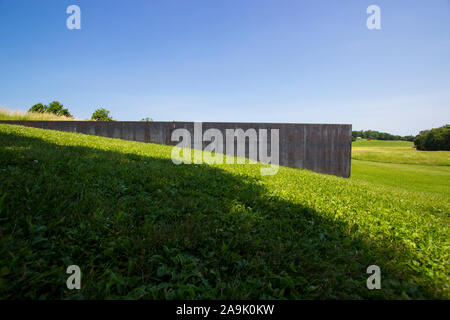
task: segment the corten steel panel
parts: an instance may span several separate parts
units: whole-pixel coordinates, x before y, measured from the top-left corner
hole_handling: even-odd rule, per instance
[[[249,129],[255,129],[259,138],[259,129],[267,129],[267,144],[268,154],[271,154],[270,144],[271,140],[270,129],[279,129],[279,164],[285,166],[308,169],[316,172],[330,174],[343,177],[349,177],[351,166],[351,124],[302,124],[280,123],[229,123],[203,122],[202,127],[202,136],[207,129],[214,128],[219,130],[223,136],[223,150],[226,154],[226,129],[241,129],[245,131]],[[182,128],[187,129],[191,135],[191,146],[194,147],[194,122],[123,122],[119,121],[109,122],[79,121],[11,121],[2,120],[0,123],[21,125],[38,128],[81,133],[121,139],[171,145],[176,145],[179,141],[172,141],[171,137],[173,130]],[[249,142],[246,138],[245,149],[246,157],[249,157]],[[210,141],[203,141],[202,148],[208,145]],[[237,144],[235,140],[234,152],[237,153]],[[259,151],[259,140],[257,144]]]

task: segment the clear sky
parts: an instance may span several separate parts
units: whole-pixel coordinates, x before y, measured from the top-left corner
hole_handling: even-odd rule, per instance
[[[323,123],[352,123],[354,130],[371,129],[405,135],[450,123],[450,0],[415,1],[389,0],[324,1],[250,0],[77,0],[0,0],[0,107],[24,111],[37,102],[48,103],[57,99],[79,119],[88,118],[97,107],[107,107],[116,120],[139,120],[145,117],[163,121],[225,121]],[[81,7],[81,30],[69,30],[66,26],[66,9],[71,3]],[[381,7],[381,30],[368,30],[366,9],[371,3]]]

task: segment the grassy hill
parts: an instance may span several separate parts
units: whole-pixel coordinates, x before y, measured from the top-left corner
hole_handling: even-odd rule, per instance
[[[351,180],[281,166],[276,176],[260,176],[259,165],[174,165],[170,158],[172,147],[0,124],[0,298],[95,298],[198,299],[330,298],[351,299],[374,298],[449,298],[448,248],[450,200],[447,180],[432,180],[431,184],[447,186],[443,190],[397,187],[392,183],[370,179],[397,172],[389,167],[366,169],[378,162],[357,160]],[[66,290],[66,267],[72,264],[79,265],[83,273],[81,291]],[[373,264],[381,266],[382,290],[368,290],[366,268]],[[448,167],[440,166],[444,173],[448,175]]]

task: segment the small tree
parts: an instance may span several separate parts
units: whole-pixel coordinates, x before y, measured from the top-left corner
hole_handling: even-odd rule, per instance
[[[73,117],[68,110],[69,109],[64,108],[60,110],[57,115],[60,116],[71,117],[71,118]]]
[[[28,110],[28,112],[43,113],[46,111],[47,106],[45,106],[41,103],[38,103],[34,105]]]
[[[63,106],[60,102],[56,101],[52,101],[48,106],[41,103],[36,104],[32,106],[29,110],[29,112],[42,113],[52,113],[58,116],[60,116],[73,117],[70,113],[67,108],[63,108]]]
[[[63,106],[60,102],[56,101],[52,101],[48,106],[47,105],[46,112],[56,114],[62,110]]]
[[[113,121],[112,117],[108,114],[111,112],[103,108],[97,108],[92,115],[91,119],[93,120],[100,121]]]
[[[154,121],[152,120],[154,119],[147,117],[142,119],[141,120],[141,121],[148,122]]]
[[[52,101],[47,107],[45,112],[52,113],[56,115],[61,116],[72,117],[72,116],[68,110],[67,108],[63,108],[63,106],[60,102],[56,101]]]

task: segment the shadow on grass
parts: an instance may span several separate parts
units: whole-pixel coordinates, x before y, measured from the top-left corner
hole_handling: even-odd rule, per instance
[[[433,291],[418,279],[410,280],[406,267],[397,267],[395,271],[388,268],[390,258],[401,253],[385,251],[368,246],[363,240],[348,235],[348,226],[324,218],[312,208],[300,206],[279,198],[271,197],[255,178],[227,173],[219,168],[205,165],[174,165],[170,160],[77,146],[62,146],[37,138],[0,133],[0,260],[0,297],[4,299],[23,298],[77,298],[94,299],[116,298],[177,299],[231,299],[396,298],[406,297],[421,298],[435,297]],[[373,263],[382,267],[382,290],[368,290],[366,286],[366,267]],[[66,289],[66,267],[72,264],[79,265],[83,273],[81,291]]]

